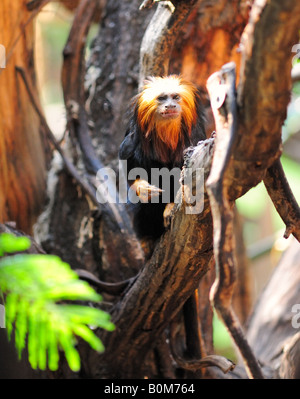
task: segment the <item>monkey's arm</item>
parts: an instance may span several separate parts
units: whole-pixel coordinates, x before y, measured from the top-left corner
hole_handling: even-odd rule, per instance
[[[119,159],[127,161],[127,170],[129,171],[135,168],[143,168],[144,166],[142,160],[142,150],[137,136],[137,132],[127,132],[125,137],[120,147],[119,154]],[[157,197],[163,191],[152,184],[151,186],[148,181],[138,178],[134,180],[127,180],[131,190],[132,189],[143,203],[149,202],[152,197]]]

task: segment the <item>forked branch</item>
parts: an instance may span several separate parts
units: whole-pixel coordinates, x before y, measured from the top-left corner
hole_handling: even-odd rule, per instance
[[[236,274],[236,267],[234,237],[234,219],[233,204],[228,199],[228,183],[226,172],[236,139],[237,117],[235,83],[235,65],[231,63],[224,66],[221,70],[210,77],[207,83],[207,88],[211,99],[211,103],[216,125],[216,139],[211,171],[206,183],[212,209],[214,232],[214,253],[216,265],[216,279],[211,289],[210,296],[213,305],[226,326],[239,350],[250,378],[263,378],[263,374],[242,330],[240,323],[232,308],[232,299]]]

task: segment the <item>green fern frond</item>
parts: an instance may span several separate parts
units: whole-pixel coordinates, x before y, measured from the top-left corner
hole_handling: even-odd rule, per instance
[[[88,283],[81,281],[69,265],[56,256],[48,255],[30,255],[20,254],[0,258],[0,289],[6,296],[5,311],[6,317],[6,326],[9,338],[15,329],[15,344],[20,357],[27,341],[29,362],[34,369],[45,370],[48,366],[50,370],[57,370],[59,361],[59,349],[63,350],[69,365],[73,371],[78,371],[80,367],[80,358],[76,346],[76,336],[82,338],[95,350],[99,352],[105,351],[103,344],[90,327],[101,328],[111,331],[115,329],[110,320],[110,316],[102,310],[87,306],[69,303],[69,301],[77,301],[100,302],[102,298]],[[5,234],[0,236],[0,256],[9,253],[26,250],[30,242],[25,239]],[[68,304],[61,304],[66,300]]]
[[[6,253],[10,253],[21,252],[26,250],[30,248],[31,244],[29,239],[26,237],[16,237],[12,235],[7,233],[4,233],[0,235],[0,256],[2,256]]]

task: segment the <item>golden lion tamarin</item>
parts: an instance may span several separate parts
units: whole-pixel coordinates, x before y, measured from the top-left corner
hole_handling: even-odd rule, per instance
[[[203,109],[197,89],[190,83],[178,76],[173,75],[166,77],[152,77],[147,80],[142,90],[134,99],[132,114],[125,137],[120,147],[119,158],[127,161],[127,169],[129,173],[137,168],[142,172],[133,178],[129,176],[128,181],[131,188],[140,199],[138,203],[132,205],[134,209],[134,224],[139,237],[149,236],[153,238],[158,238],[164,230],[163,214],[166,203],[174,201],[175,189],[170,187],[168,201],[163,201],[163,195],[162,184],[154,173],[165,168],[170,171],[177,167],[180,172],[183,164],[183,154],[185,149],[206,138],[204,127]]]

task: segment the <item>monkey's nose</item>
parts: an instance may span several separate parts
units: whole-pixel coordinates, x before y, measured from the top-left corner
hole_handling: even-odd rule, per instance
[[[171,109],[176,108],[176,104],[175,104],[169,103],[171,104],[166,104],[165,107],[167,109]]]

